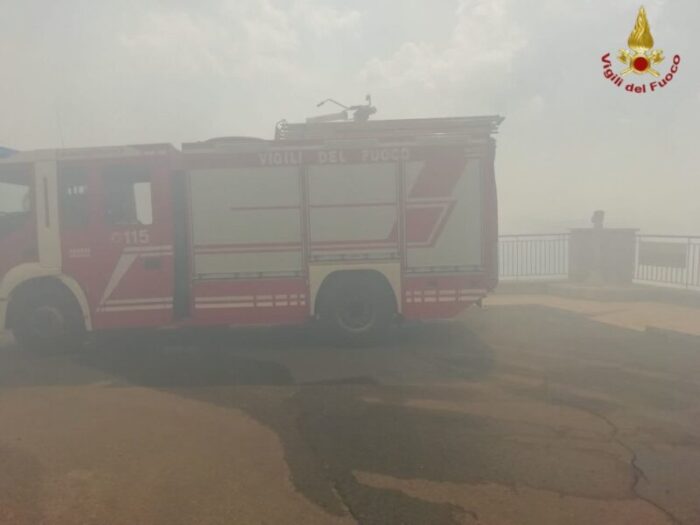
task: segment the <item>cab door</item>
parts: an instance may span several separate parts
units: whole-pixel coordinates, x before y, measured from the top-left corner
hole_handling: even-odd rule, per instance
[[[94,328],[141,327],[152,327],[168,325],[173,321],[173,281],[172,210],[170,203],[170,168],[167,157],[162,158],[122,159],[93,162],[88,170],[86,186],[81,188],[80,180],[71,188],[67,173],[63,173],[64,198],[72,196],[76,202],[84,191],[87,195],[88,219],[64,224],[63,232],[65,249],[64,257],[73,262],[70,266],[80,274],[79,281],[88,281]],[[64,215],[69,214],[65,205]]]
[[[38,262],[39,254],[37,246],[36,217],[34,210],[34,172],[32,164],[1,164],[0,169],[0,283],[6,273],[20,264],[32,262]]]

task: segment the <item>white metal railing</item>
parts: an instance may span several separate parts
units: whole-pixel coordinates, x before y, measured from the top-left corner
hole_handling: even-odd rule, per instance
[[[565,233],[549,234],[505,235],[499,236],[499,279],[504,280],[523,280],[548,279],[553,280],[566,279],[568,275],[569,247],[569,234]]]
[[[700,291],[700,236],[658,235],[638,234],[636,238],[634,268],[634,280],[639,283],[694,290]],[[563,280],[569,277],[569,254],[570,237],[569,233],[554,233],[550,234],[535,234],[501,235],[499,239],[499,278],[504,281],[523,280]]]
[[[635,268],[635,278],[636,282],[696,290],[700,290],[700,236],[650,235],[638,235],[637,240]]]

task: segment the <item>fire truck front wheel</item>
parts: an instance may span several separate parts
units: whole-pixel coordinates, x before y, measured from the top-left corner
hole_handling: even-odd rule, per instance
[[[396,310],[395,303],[391,289],[382,279],[359,275],[339,278],[330,283],[320,307],[320,320],[326,331],[342,343],[359,344],[369,344],[375,342],[385,334],[396,316]]]
[[[11,307],[15,313],[12,331],[18,344],[24,349],[31,352],[44,354],[69,351],[79,348],[82,343],[85,330],[81,312],[76,300],[67,292],[58,287],[49,286],[30,289],[16,298]]]

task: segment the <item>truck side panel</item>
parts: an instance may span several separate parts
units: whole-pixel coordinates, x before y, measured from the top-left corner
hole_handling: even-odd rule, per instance
[[[191,172],[191,187],[194,252],[194,273],[196,279],[274,276],[300,276],[302,272],[301,198],[298,167],[232,167],[223,169],[196,170]]]
[[[484,223],[487,212],[496,207],[486,200],[492,198],[484,190],[485,175],[483,150],[472,151],[464,146],[447,148],[435,146],[427,149],[421,157],[405,163],[405,200],[406,260],[403,284],[403,315],[410,319],[436,319],[453,317],[487,294],[487,287],[486,251],[491,248],[483,235],[488,231]]]
[[[438,137],[424,139],[406,138],[361,148],[351,142],[344,149],[341,141],[288,144],[260,143],[234,144],[231,152],[201,149],[186,157],[191,188],[194,252],[193,293],[196,324],[269,324],[302,322],[314,314],[315,297],[329,273],[371,269],[384,275],[394,290],[399,314],[410,319],[449,319],[480,299],[496,284],[494,280],[496,216],[495,188],[493,178],[493,141],[480,137]]]
[[[310,165],[308,169],[310,240],[310,261],[399,259],[397,175],[398,171],[396,163],[363,164],[355,163],[338,165]]]
[[[189,170],[192,205],[194,324],[278,324],[301,323],[309,317],[302,236],[303,225],[300,168],[293,166],[270,167],[238,166],[233,156],[224,167]]]
[[[478,159],[462,159],[455,162],[441,162],[435,159],[406,163],[406,214],[407,272],[426,271],[436,272],[445,271],[482,271],[481,216],[481,180],[480,163]]]

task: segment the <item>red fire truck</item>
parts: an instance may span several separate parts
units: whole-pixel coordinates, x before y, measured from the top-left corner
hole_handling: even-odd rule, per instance
[[[480,299],[497,284],[497,215],[494,170],[495,135],[501,117],[473,117],[353,122],[313,122],[278,125],[275,139],[225,138],[183,145],[180,150],[166,144],[21,152],[0,150],[0,321],[0,329],[11,329],[22,346],[39,349],[75,343],[87,332],[110,329],[234,325],[283,325],[319,321],[345,339],[364,341],[378,335],[397,319],[449,319]]]

